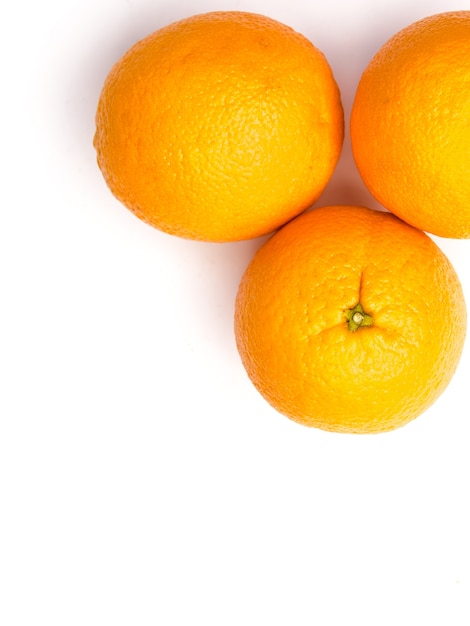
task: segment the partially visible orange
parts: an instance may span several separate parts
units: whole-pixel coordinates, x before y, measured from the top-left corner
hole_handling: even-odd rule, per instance
[[[318,199],[330,178],[339,157],[343,138],[343,114],[339,91],[325,56],[304,37],[287,26],[267,17],[245,12],[224,11],[196,15],[161,28],[134,45],[114,66],[106,79],[98,104],[94,144],[102,173],[112,193],[141,219],[166,232],[188,238],[212,241],[232,241],[253,238],[273,231],[303,211]]]
[[[235,336],[242,361],[252,382],[269,403],[282,414],[306,426],[347,433],[376,433],[400,427],[424,412],[444,391],[456,370],[463,347],[466,330],[466,308],[460,283],[450,262],[429,236],[388,213],[357,207],[335,206],[315,209],[293,220],[270,238],[256,253],[241,281],[235,306]]]
[[[407,222],[430,233],[443,237],[470,238],[470,11],[455,11],[430,16],[409,25],[394,36],[377,52],[360,79],[351,114],[351,138],[354,157],[359,171],[367,187],[379,202]]]

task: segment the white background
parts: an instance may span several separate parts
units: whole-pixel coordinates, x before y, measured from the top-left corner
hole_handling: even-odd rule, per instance
[[[327,55],[341,89],[347,124],[355,86],[372,55],[395,31],[428,14],[453,9],[470,9],[470,1],[390,0],[254,1],[98,0],[28,0],[1,10],[1,141],[2,167],[0,246],[0,620],[1,626],[212,625],[367,626],[470,625],[470,431],[469,414],[470,342],[466,347],[458,372],[440,400],[416,421],[395,432],[374,436],[337,435],[301,427],[272,410],[250,385],[237,355],[232,329],[233,303],[239,279],[261,240],[236,244],[206,244],[175,239],[140,222],[110,195],[97,168],[92,143],[95,109],[102,83],[112,64],[138,39],[173,20],[209,10],[234,9],[264,13],[298,29]],[[342,159],[321,203],[360,203],[375,206],[354,170],[347,137]],[[470,241],[436,240],[455,265],[470,304]]]

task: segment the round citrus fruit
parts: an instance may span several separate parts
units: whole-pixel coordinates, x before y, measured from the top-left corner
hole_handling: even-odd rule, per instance
[[[95,144],[99,164],[107,184],[117,198],[143,220],[166,232],[187,238],[211,241],[233,241],[252,238],[271,232],[310,206],[321,194],[332,174],[340,154],[343,137],[343,114],[339,91],[326,57],[303,36],[269,17],[243,12],[225,11],[197,15],[166,26],[137,43],[115,64],[105,82],[97,108]]]
[[[376,54],[361,77],[353,104],[350,127],[353,153],[359,172],[370,191],[381,204],[407,222],[423,230],[442,237],[470,238],[470,10],[437,14],[413,23],[392,37]]]
[[[241,359],[253,384],[270,404],[281,413],[302,424],[331,431],[355,433],[375,433],[394,429],[414,419],[433,403],[447,386],[456,369],[462,351],[466,329],[466,309],[461,286],[451,263],[429,236],[388,213],[360,207],[333,206],[315,209],[295,219],[278,231],[258,250],[243,276],[236,299],[235,314],[235,336]]]

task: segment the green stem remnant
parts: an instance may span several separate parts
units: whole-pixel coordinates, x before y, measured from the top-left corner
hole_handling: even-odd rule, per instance
[[[345,313],[346,319],[348,323],[348,330],[352,332],[356,331],[362,327],[369,327],[373,325],[373,317],[367,314],[360,303],[359,303],[352,309],[348,309]]]

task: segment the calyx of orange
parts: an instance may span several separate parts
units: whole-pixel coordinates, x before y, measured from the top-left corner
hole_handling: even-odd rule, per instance
[[[365,312],[362,305],[359,301],[358,303],[354,308],[346,310],[345,315],[348,325],[348,330],[352,332],[356,332],[359,328],[364,327],[369,327],[373,325],[373,320],[372,316]]]

